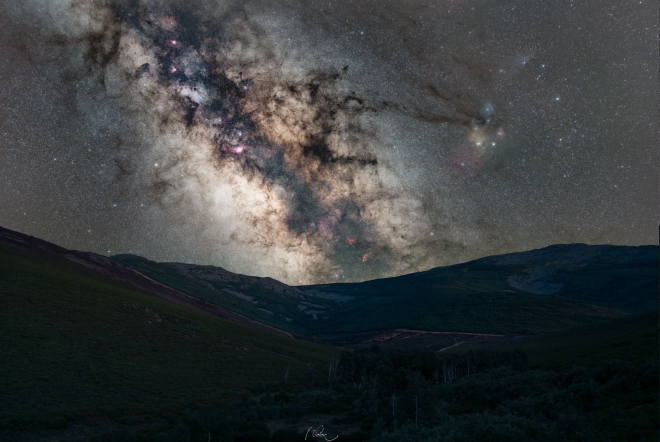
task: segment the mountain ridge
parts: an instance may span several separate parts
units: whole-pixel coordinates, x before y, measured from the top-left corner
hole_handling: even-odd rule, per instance
[[[159,263],[137,255],[123,254],[107,257],[88,252],[72,251],[30,236],[0,228],[0,240],[24,246],[44,249],[146,292],[241,323],[287,336],[310,340],[354,343],[351,336],[362,334],[370,340],[390,336],[393,330],[410,330],[422,334],[426,332],[447,332],[459,334],[504,335],[535,334],[549,332],[606,319],[657,310],[658,246],[625,246],[573,244],[559,244],[533,250],[486,257],[464,263],[430,269],[422,272],[362,282],[291,286],[271,278],[237,274],[217,266],[170,262]]]
[[[63,258],[72,263],[77,264],[99,274],[119,282],[126,286],[171,302],[207,312],[220,317],[248,326],[291,338],[291,334],[287,332],[259,322],[217,305],[209,303],[203,300],[164,284],[136,270],[106,256],[90,252],[85,252],[67,249],[39,238],[0,227],[0,241],[24,248],[28,250],[33,249]]]

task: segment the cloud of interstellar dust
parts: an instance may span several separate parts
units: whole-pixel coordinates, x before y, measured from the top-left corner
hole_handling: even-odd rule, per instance
[[[469,226],[455,227],[459,208],[444,195],[429,195],[427,191],[412,192],[404,183],[409,172],[394,164],[387,151],[392,141],[381,134],[384,121],[409,119],[419,125],[438,124],[465,132],[478,145],[499,131],[499,113],[492,104],[476,98],[461,85],[467,79],[486,86],[493,82],[493,63],[447,52],[440,57],[444,61],[442,78],[387,69],[389,55],[367,44],[360,54],[338,39],[342,34],[372,32],[377,28],[404,35],[395,51],[433,72],[437,71],[426,43],[416,37],[419,24],[410,21],[395,2],[388,2],[377,17],[368,17],[363,4],[317,10],[296,2],[160,1],[156,0],[68,1],[46,3],[35,0],[24,7],[24,16],[46,17],[41,31],[65,94],[71,114],[98,128],[105,140],[111,139],[117,187],[125,198],[143,202],[156,213],[147,224],[149,231],[177,232],[188,248],[232,270],[272,276],[293,283],[335,280],[361,280],[428,268],[465,253],[465,237],[474,237]],[[398,89],[387,94],[376,85],[384,78]],[[397,99],[413,90],[426,100]],[[379,25],[385,19],[399,23],[399,28]],[[482,164],[483,151],[469,165]],[[332,13],[336,20],[324,21]]]
[[[245,9],[200,2],[117,1],[104,3],[74,2],[71,7],[81,22],[77,33],[57,33],[50,43],[66,50],[73,61],[77,47],[83,68],[71,60],[69,74],[93,78],[103,99],[116,99],[122,112],[132,118],[131,139],[124,133],[119,161],[123,180],[147,189],[153,203],[184,225],[196,225],[202,236],[195,241],[216,241],[217,247],[231,247],[237,255],[255,256],[262,264],[260,271],[291,282],[320,280],[334,274],[353,281],[399,270],[396,257],[405,257],[412,235],[399,218],[410,218],[409,226],[421,227],[415,201],[401,195],[395,177],[377,158],[378,145],[382,142],[369,120],[388,109],[388,103],[352,91],[344,78],[350,66],[303,65],[282,55],[273,39]]]

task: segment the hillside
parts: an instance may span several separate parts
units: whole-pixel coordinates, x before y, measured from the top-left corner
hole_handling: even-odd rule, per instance
[[[582,297],[574,285],[580,272],[591,271],[591,284],[603,291],[608,276],[597,273],[626,268],[624,280],[637,274],[638,281],[623,281],[599,299],[618,303],[632,286],[641,288],[630,303],[639,307],[653,295],[643,275],[651,270],[652,258],[644,248],[593,249],[586,246],[557,246],[532,252],[526,259],[515,253],[400,277],[355,284],[291,287],[271,279],[237,275],[217,267],[155,262],[127,254],[110,259],[96,254],[68,250],[27,235],[0,229],[0,374],[0,441],[72,440],[221,440],[300,441],[310,425],[323,425],[344,440],[437,440],[452,433],[468,440],[481,440],[496,429],[501,440],[652,440],[658,429],[657,382],[658,313],[636,314],[568,299],[569,288]],[[362,347],[345,351],[291,338],[293,334],[337,345]],[[545,267],[542,279],[532,272],[525,286],[518,277]],[[392,420],[392,400],[396,396],[400,427]],[[555,294],[530,293],[521,289],[549,290]]]
[[[203,299],[244,316],[300,336],[309,336],[307,316],[302,314],[299,305],[304,305],[313,299],[308,299],[300,290],[270,278],[264,278],[235,274],[219,267],[174,263],[159,263],[134,255],[119,255],[111,257],[113,260],[139,272],[160,283],[192,296]],[[330,308],[332,303],[326,301],[324,305]]]
[[[556,332],[541,336],[505,339],[495,342],[467,343],[448,350],[446,354],[463,354],[470,351],[481,350],[513,351],[518,349],[526,354],[531,365],[546,368],[569,368],[576,365],[593,365],[609,360],[622,360],[638,362],[658,357],[658,349],[660,345],[660,320],[657,312],[615,319]]]
[[[632,313],[641,313],[657,311],[658,306],[659,246],[628,246],[569,244],[550,246],[542,249],[490,257],[470,263],[466,267],[494,265],[498,272],[507,276],[507,281],[512,288],[524,292],[545,295],[552,295],[618,309]]]
[[[466,263],[403,276],[357,283],[290,287],[271,279],[237,275],[217,267],[174,263],[158,263],[132,255],[118,255],[114,259],[170,287],[217,304],[259,321],[306,338],[313,336],[335,343],[353,339],[352,334],[400,329],[470,333],[519,334],[541,333],[657,309],[658,247],[598,246],[574,244],[551,246],[543,249],[485,258]]]
[[[109,258],[91,253],[71,251],[28,236],[2,229],[0,233],[0,241],[20,248],[45,254],[60,268],[78,272],[87,271],[104,276],[115,283],[247,325],[274,333],[335,344],[348,345],[380,341],[396,345],[398,340],[404,340],[405,344],[440,349],[458,342],[473,340],[468,334],[513,335],[545,333],[657,309],[658,247],[559,245],[526,252],[490,257],[462,264],[391,278],[355,283],[292,287],[272,279],[235,274],[219,267],[177,263],[159,263],[134,255],[120,255]],[[450,336],[422,334],[429,331],[455,333]]]
[[[124,416],[150,415],[152,420],[193,407],[228,400],[244,393],[256,382],[284,384],[285,376],[290,387],[303,385],[311,370],[318,369],[320,374],[339,353],[335,349],[289,338],[233,323],[191,306],[177,304],[149,293],[148,285],[143,291],[136,289],[137,282],[130,283],[97,271],[93,268],[62,257],[54,246],[37,241],[26,243],[23,236],[17,241],[0,241],[0,346],[2,353],[0,360],[0,429],[30,429],[66,427],[72,422],[85,421],[92,425],[102,418],[120,420]]]

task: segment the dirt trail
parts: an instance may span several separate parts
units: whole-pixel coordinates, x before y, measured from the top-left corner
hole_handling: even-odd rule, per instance
[[[424,349],[434,351],[443,351],[467,342],[477,342],[504,339],[511,337],[507,335],[476,333],[464,333],[440,331],[429,331],[406,329],[394,329],[394,330],[360,333],[348,335],[325,338],[319,341],[332,345],[343,346],[353,346],[377,344],[387,348],[397,348]]]

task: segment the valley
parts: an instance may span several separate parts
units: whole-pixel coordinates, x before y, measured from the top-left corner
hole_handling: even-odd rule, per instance
[[[651,440],[658,428],[657,348],[658,338],[657,286],[652,285],[654,268],[657,273],[657,247],[557,246],[521,254],[506,255],[399,277],[358,283],[292,287],[269,278],[233,274],[218,267],[156,262],[130,255],[110,257],[69,250],[17,232],[0,229],[0,373],[0,440],[12,441],[73,440],[118,441],[207,441],[209,437],[223,440],[279,442],[301,440],[306,430],[320,426],[347,441],[431,440],[462,440],[455,431],[474,441],[489,432],[504,440],[517,433],[529,440],[548,440],[535,430],[543,425],[549,438],[568,436],[585,440]],[[576,425],[564,425],[565,419],[582,423],[586,436],[575,433]],[[524,419],[517,413],[528,410]]]

